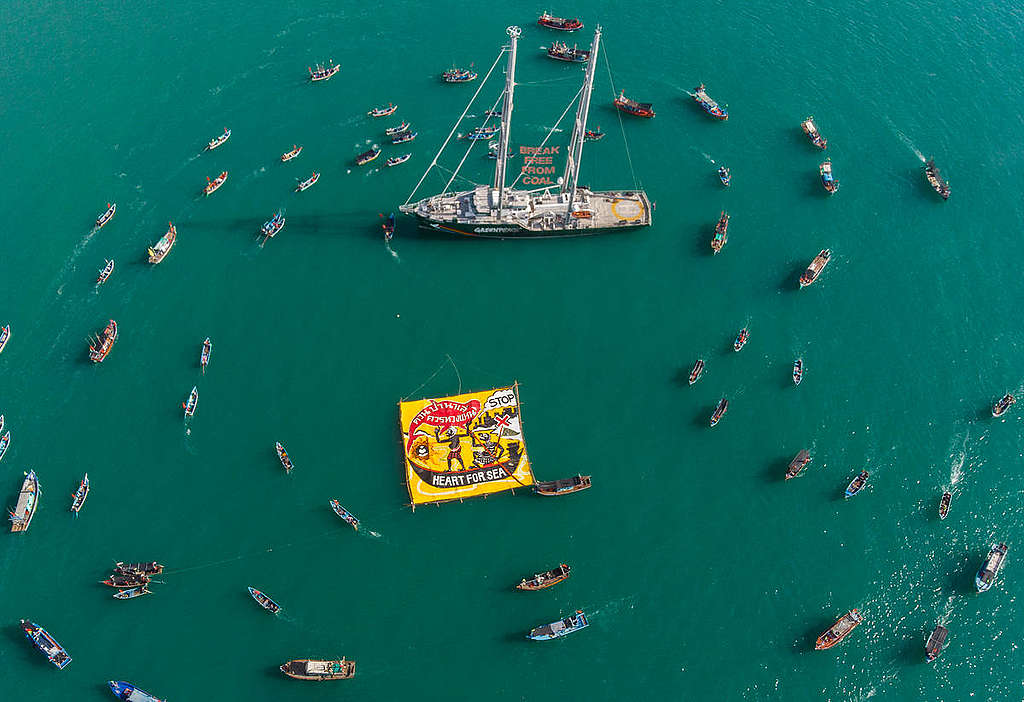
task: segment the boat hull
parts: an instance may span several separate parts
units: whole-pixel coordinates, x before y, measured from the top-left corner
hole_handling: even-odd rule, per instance
[[[437,222],[416,213],[411,213],[416,217],[418,226],[424,230],[480,238],[507,239],[531,239],[570,238],[619,232],[646,227],[650,223],[623,223],[612,226],[567,230],[549,230],[537,231],[528,229],[515,224],[497,223],[479,224],[456,222]]]

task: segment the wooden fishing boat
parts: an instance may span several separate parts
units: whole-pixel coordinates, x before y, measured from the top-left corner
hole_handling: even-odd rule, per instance
[[[403,155],[388,158],[384,164],[388,167],[392,167],[398,165],[407,161],[411,156],[411,152]]]
[[[589,59],[591,51],[580,49],[574,44],[571,48],[566,42],[553,41],[551,46],[546,49],[546,53],[549,58],[574,63],[586,63]]]
[[[0,432],[2,432],[4,428],[5,424],[4,414],[0,414]]]
[[[815,649],[820,650],[828,649],[839,643],[861,623],[863,619],[857,609],[853,609],[844,615],[829,629],[817,638]]]
[[[381,154],[380,148],[374,147],[369,150],[360,154],[356,158],[356,165],[364,165],[374,160]]]
[[[543,481],[534,483],[534,492],[540,495],[551,496],[555,496],[567,494],[584,490],[591,487],[591,476],[585,476],[579,475],[574,477],[552,481]]]
[[[1015,398],[1012,394],[1008,393],[995,403],[992,409],[992,417],[999,417],[1005,414],[1011,405],[1015,403]]]
[[[927,662],[932,662],[939,656],[944,646],[945,641],[948,635],[948,629],[941,625],[937,625],[928,638],[925,645],[925,656]]]
[[[320,172],[315,172],[308,178],[298,183],[296,188],[296,192],[300,192],[304,191],[312,186],[317,183],[320,177]]]
[[[823,188],[831,195],[838,191],[839,187],[839,181],[835,180],[833,174],[832,167],[830,159],[826,159],[819,167],[819,171]]]
[[[793,383],[798,386],[802,381],[804,369],[802,359],[799,358],[794,361],[792,373]]]
[[[465,134],[463,138],[467,140],[489,140],[499,133],[501,127],[496,125],[492,126],[478,127]]]
[[[168,230],[154,246],[148,249],[148,262],[155,265],[161,263],[174,245],[176,240],[176,228],[170,221]]]
[[[412,141],[418,136],[418,132],[414,131],[407,131],[397,135],[392,138],[391,143],[395,145]]]
[[[66,650],[43,628],[28,620],[21,619],[20,624],[21,628],[26,636],[40,652],[44,654],[50,662],[59,669],[65,668],[72,660]]]
[[[734,351],[738,352],[744,347],[749,339],[749,332],[747,328],[742,328],[738,334],[738,335],[734,341]]]
[[[208,337],[203,341],[200,360],[203,375],[209,363],[212,350],[212,344],[210,338]]]
[[[0,439],[0,461],[3,458],[9,446],[10,442],[10,431],[7,431]]]
[[[589,626],[589,622],[582,610],[577,610],[575,614],[560,620],[532,629],[526,638],[539,641],[557,639],[580,630]]]
[[[206,186],[204,186],[203,191],[206,196],[208,196],[220,188],[226,180],[228,176],[228,171],[224,171],[212,180],[208,176]]]
[[[790,463],[785,474],[785,479],[788,480],[798,476],[812,460],[810,453],[805,449],[798,452],[798,453]]]
[[[154,561],[152,562],[141,562],[133,563],[117,562],[115,566],[115,573],[120,574],[140,574],[149,576],[161,574],[164,569],[164,565]]]
[[[149,575],[143,573],[133,572],[124,572],[126,573],[115,572],[101,583],[110,587],[121,589],[139,587],[147,585],[151,579]]]
[[[399,106],[389,102],[389,105],[385,107],[373,108],[367,114],[371,117],[375,118],[389,116],[395,112]]]
[[[184,416],[186,419],[191,417],[194,415],[198,401],[198,391],[196,386],[194,386],[189,395],[186,401],[182,403],[182,407],[184,410]]]
[[[443,72],[441,76],[443,81],[449,83],[461,83],[473,81],[478,77],[477,73],[469,69],[462,69],[454,67]]]
[[[264,609],[272,614],[276,614],[280,612],[282,608],[271,598],[261,591],[250,586],[248,589],[249,593],[256,602]]]
[[[596,130],[585,130],[584,135],[584,139],[587,141],[598,141],[604,138],[607,135],[602,131],[599,125]]]
[[[399,134],[408,130],[410,125],[407,121],[403,121],[400,125],[392,127],[387,128],[385,131],[386,136],[390,137]]]
[[[726,167],[723,166],[718,168],[718,175],[723,186],[729,187],[731,183],[731,177],[730,170]]]
[[[824,249],[815,257],[801,276],[799,280],[800,288],[808,286],[815,282],[818,278],[820,274],[830,261],[831,253],[830,249]]]
[[[90,489],[88,474],[86,472],[76,492],[72,494],[73,500],[70,509],[71,512],[78,514],[88,496]]]
[[[113,599],[124,600],[133,599],[139,597],[153,593],[151,592],[146,585],[130,588],[122,589],[112,595]]]
[[[953,494],[948,491],[944,492],[940,500],[939,509],[939,514],[940,520],[944,520],[948,515]]]
[[[390,213],[382,225],[382,228],[385,242],[390,242],[394,235],[396,224],[396,219],[394,213]]]
[[[330,499],[330,505],[335,513],[339,517],[348,524],[353,527],[354,530],[358,531],[359,525],[359,520],[352,514],[340,505],[339,500]]]
[[[286,471],[286,473],[290,473],[294,466],[286,450],[280,442],[275,442],[275,448],[276,452],[282,465]]]
[[[19,494],[18,502],[13,510],[9,510],[9,515],[11,522],[11,532],[22,532],[27,531],[37,509],[40,492],[38,479],[34,470],[30,470],[26,476]]]
[[[728,121],[728,112],[707,94],[706,87],[702,82],[694,91],[693,98],[707,114],[721,121]]]
[[[726,413],[728,406],[728,401],[724,398],[722,398],[717,405],[710,419],[710,427],[715,427],[722,417]]]
[[[1004,542],[999,544],[992,546],[985,561],[976,575],[975,583],[976,588],[979,593],[987,591],[991,588],[1004,564],[1006,555],[1008,548]]]
[[[523,578],[520,583],[515,586],[517,590],[531,591],[545,589],[553,586],[569,578],[571,568],[566,564],[560,564],[558,567],[542,573],[538,573],[529,578]]]
[[[689,385],[692,385],[700,379],[704,369],[704,361],[701,359],[697,359],[689,375]]]
[[[581,29],[584,25],[579,19],[555,17],[544,11],[537,21],[538,25],[548,28],[563,31],[571,32]]]
[[[324,81],[328,80],[340,71],[340,65],[333,63],[333,60],[329,60],[328,65],[317,64],[315,71],[312,67],[307,67],[312,82]]]
[[[261,232],[264,238],[263,243],[265,243],[267,239],[272,238],[283,229],[286,219],[279,210],[273,217],[262,225]]]
[[[869,471],[861,471],[849,484],[846,489],[844,495],[846,499],[857,494],[866,486],[869,475]]]
[[[127,682],[123,681],[109,681],[108,684],[114,696],[121,700],[128,702],[167,702]]]
[[[0,327],[0,354],[3,351],[10,337],[11,333],[10,328],[10,324]]]
[[[727,233],[730,216],[723,210],[716,225],[713,237],[711,241],[711,246],[713,254],[717,254],[724,246],[727,242]]]
[[[290,151],[282,154],[281,159],[282,162],[286,162],[291,160],[295,158],[300,154],[303,149],[301,146],[293,145],[293,149]]]
[[[206,150],[214,150],[226,142],[231,137],[231,130],[225,127],[223,133],[219,136],[211,139],[206,148]]]
[[[100,285],[104,283],[108,280],[114,269],[114,260],[105,260],[105,266],[101,270],[97,279],[97,284]]]
[[[107,203],[107,210],[96,219],[96,228],[101,228],[110,221],[116,212],[116,203]]]
[[[949,184],[942,176],[935,164],[933,159],[928,159],[924,167],[924,171],[927,179],[932,188],[941,196],[944,201],[949,199],[951,191]]]
[[[118,337],[118,327],[116,321],[111,319],[102,332],[102,338],[98,334],[93,340],[89,347],[89,357],[92,362],[97,363],[103,362],[113,347]]]
[[[655,112],[652,103],[643,103],[624,97],[624,91],[621,91],[619,96],[614,100],[614,105],[619,111],[636,116],[646,118],[651,118],[655,117]]]
[[[801,127],[803,131],[809,138],[813,145],[823,150],[827,148],[827,140],[822,136],[813,120],[813,116],[810,116],[801,123]]]
[[[353,677],[355,673],[355,661],[349,661],[344,658],[338,660],[322,660],[298,659],[289,661],[279,668],[286,675],[292,678],[304,680],[325,680],[348,679]]]

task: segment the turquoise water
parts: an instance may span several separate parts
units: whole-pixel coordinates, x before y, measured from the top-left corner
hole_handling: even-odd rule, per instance
[[[0,319],[11,324],[0,402],[13,442],[0,467],[4,503],[13,506],[25,469],[37,469],[44,495],[29,533],[0,538],[0,699],[107,700],[106,680],[127,679],[166,699],[442,700],[689,699],[1011,699],[1020,693],[1020,503],[1021,412],[993,421],[987,408],[1004,391],[1021,391],[1018,274],[1021,244],[1021,14],[998,3],[769,3],[582,3],[550,10],[582,16],[581,45],[600,21],[616,89],[655,105],[656,119],[623,121],[636,174],[657,205],[654,227],[627,235],[556,241],[471,241],[422,236],[403,218],[390,252],[379,239],[379,217],[404,201],[474,88],[439,84],[437,74],[454,63],[487,69],[512,22],[522,26],[514,142],[535,146],[578,88],[579,70],[542,57],[554,35],[533,24],[538,8],[469,13],[464,4],[361,6],[320,2],[230,4],[4,3],[0,118],[6,161]],[[409,511],[398,444],[397,401],[507,384],[519,380],[530,455],[539,479],[592,473],[592,490],[552,501],[520,493]],[[604,189],[633,185],[606,70],[600,70],[590,119],[610,136],[585,150],[582,181]],[[351,165],[388,125],[364,113],[392,100],[420,132],[410,162],[394,169]],[[169,566],[151,597],[118,603],[101,584],[114,560],[152,560]],[[354,680],[317,685],[284,679],[276,667],[289,658],[346,656],[359,662]],[[48,627],[75,659],[60,673],[34,652],[16,627],[22,616]],[[821,156],[798,130],[804,116],[815,114],[842,189],[826,199],[816,177]],[[525,632],[582,607],[593,625],[561,642],[526,642]],[[994,540],[1010,544],[1008,563],[993,591],[975,595],[972,576]],[[813,652],[814,637],[853,606],[867,619],[839,648]],[[574,566],[571,580],[540,594],[511,591],[522,576],[564,561]],[[85,339],[115,317],[122,336],[102,366],[87,362]],[[731,111],[728,123],[710,121],[685,94],[700,82]],[[919,173],[930,154],[951,180],[954,196],[943,205]],[[798,273],[823,246],[835,253],[819,283],[798,293]],[[938,620],[950,627],[949,647],[933,665],[923,664],[923,641]],[[173,219],[179,242],[160,267],[143,259]],[[712,259],[708,243],[720,209],[732,214],[728,246]],[[309,85],[305,67],[333,57],[343,69],[330,83]],[[801,447],[815,454],[806,476],[784,484],[784,466]],[[280,207],[288,218],[283,233],[259,249],[257,230]],[[66,510],[83,471],[94,487],[78,520]],[[245,586],[265,590],[285,607],[276,619],[256,608]],[[864,467],[872,472],[868,490],[847,502],[841,490]],[[329,511],[334,497],[363,520],[357,535]],[[200,405],[187,435],[179,404],[197,384]],[[198,194],[207,177],[229,169],[228,183],[208,200]],[[486,180],[494,162],[471,154],[465,176]],[[114,199],[119,211],[108,227],[91,234],[92,220]],[[285,477],[271,449],[280,439],[297,466]],[[703,380],[688,388],[684,376],[697,356],[708,362]],[[945,488],[956,492],[949,519],[938,522],[937,501]],[[713,431],[706,420],[722,395],[730,411]],[[198,154],[227,125],[234,135],[220,150]],[[112,256],[118,269],[99,291],[95,272]],[[803,385],[793,388],[789,372],[797,355],[807,364]],[[212,337],[210,370],[198,372],[200,342]],[[721,163],[732,168],[733,186],[723,191],[713,171]],[[291,190],[315,169],[324,175],[307,193]],[[730,342],[744,324],[752,339],[739,355]],[[277,160],[295,142],[306,149],[289,165]],[[425,195],[444,185],[432,174]]]

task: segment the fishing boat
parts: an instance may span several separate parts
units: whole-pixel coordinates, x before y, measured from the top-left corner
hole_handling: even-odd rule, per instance
[[[154,246],[148,249],[148,261],[153,265],[161,263],[174,245],[176,240],[176,227],[170,222],[168,230]]]
[[[792,376],[794,384],[798,386],[801,383],[804,371],[802,359],[797,358],[793,364]]]
[[[939,509],[939,514],[940,520],[944,520],[947,516],[951,505],[952,493],[946,490],[943,494],[940,500]]]
[[[225,127],[222,134],[210,140],[205,150],[214,150],[226,142],[231,137],[231,130]]]
[[[388,167],[392,167],[398,165],[405,162],[411,158],[411,153],[407,153],[399,156],[393,157],[388,158],[384,164]]]
[[[286,220],[281,211],[279,210],[273,217],[262,225],[261,232],[264,238],[264,244],[267,239],[272,238],[283,229]]]
[[[396,222],[394,213],[390,213],[382,225],[382,228],[385,242],[390,242],[394,234]]]
[[[212,180],[208,176],[206,185],[203,189],[205,195],[208,196],[220,188],[226,180],[228,176],[228,171],[224,171]]]
[[[575,45],[571,47],[565,42],[554,41],[546,50],[547,56],[553,59],[575,63],[586,63],[589,59],[590,51],[577,48]]]
[[[286,450],[280,442],[275,442],[275,448],[276,452],[282,465],[286,471],[286,473],[290,473],[294,466]]]
[[[0,461],[4,456],[10,443],[10,431],[7,431],[0,440]]]
[[[24,633],[37,649],[45,655],[49,661],[59,669],[65,668],[72,660],[65,649],[42,627],[28,620],[21,619],[19,624]]]
[[[147,585],[151,579],[149,575],[143,573],[133,572],[115,572],[101,583],[114,588],[122,589],[138,587]]]
[[[340,65],[334,63],[331,59],[327,65],[317,64],[315,69],[307,67],[312,82],[324,81],[328,80],[340,71]]]
[[[374,160],[381,154],[380,148],[374,147],[369,150],[360,154],[356,158],[356,165],[364,165]]]
[[[925,645],[925,656],[927,662],[932,662],[939,656],[944,646],[945,641],[948,635],[948,629],[941,625],[937,625],[928,638]]]
[[[586,616],[582,610],[577,610],[576,613],[566,618],[532,629],[526,638],[539,641],[557,639],[580,630],[590,625]]]
[[[851,497],[859,493],[866,485],[869,475],[869,471],[861,471],[849,484],[846,489],[844,495],[845,499]]]
[[[534,483],[534,492],[540,495],[551,496],[555,496],[567,494],[584,490],[591,487],[591,476],[585,476],[579,475],[574,477],[552,481],[542,481]]]
[[[476,127],[462,138],[469,140],[489,140],[500,132],[500,125],[494,125],[492,126]]]
[[[738,352],[744,347],[747,342],[749,338],[749,332],[747,328],[742,328],[734,341],[734,351]]]
[[[727,233],[730,216],[723,210],[716,225],[713,237],[711,241],[711,246],[713,254],[717,254],[724,246],[727,242]]]
[[[700,379],[704,369],[704,361],[701,359],[697,359],[689,375],[689,385],[692,385]]]
[[[317,183],[320,177],[320,172],[314,172],[310,177],[298,183],[295,190],[296,192],[300,192],[304,191],[312,186]]]
[[[815,282],[818,278],[820,274],[830,261],[831,253],[830,249],[824,249],[815,257],[801,276],[799,280],[800,288],[808,286]]]
[[[1015,398],[1012,394],[1008,393],[995,403],[992,409],[992,417],[999,417],[1005,414],[1011,405],[1015,403]]]
[[[537,24],[544,27],[557,30],[571,32],[583,28],[583,24],[579,19],[573,18],[563,18],[555,17],[544,11],[537,21]]]
[[[3,414],[0,414],[0,432],[2,432],[4,428],[5,424],[5,419]]]
[[[200,361],[202,371],[204,375],[209,362],[212,349],[212,344],[210,339],[208,336],[204,341],[202,345]]]
[[[545,589],[553,586],[569,578],[571,568],[566,564],[560,564],[558,567],[542,573],[538,573],[529,578],[523,578],[520,583],[515,586],[517,590],[531,591]]]
[[[108,280],[114,269],[114,260],[105,260],[105,266],[101,270],[97,279],[97,284],[100,285],[104,283]]]
[[[449,83],[461,83],[473,81],[478,77],[477,73],[469,69],[462,69],[454,67],[443,72],[441,76],[443,81]]]
[[[812,460],[810,453],[805,449],[798,452],[798,453],[790,463],[785,474],[785,479],[788,480],[798,476]]]
[[[22,532],[27,531],[37,509],[40,490],[37,476],[34,470],[30,470],[27,474],[23,483],[16,506],[13,510],[9,510],[9,515],[11,522],[11,532]]]
[[[715,427],[722,417],[726,413],[728,406],[728,401],[724,398],[722,398],[717,405],[710,419],[710,427]]]
[[[248,589],[249,593],[258,604],[267,611],[273,614],[279,613],[283,608],[267,595],[261,591],[250,586]]]
[[[724,121],[728,120],[728,112],[707,94],[706,90],[706,86],[702,83],[695,89],[692,97],[706,113],[718,120]]]
[[[196,386],[194,386],[189,395],[188,400],[182,403],[182,407],[184,410],[184,416],[186,419],[191,417],[194,415],[198,401],[198,391]]]
[[[144,585],[120,590],[112,595],[113,599],[124,600],[132,599],[150,594],[152,594],[147,585]]]
[[[941,196],[944,201],[949,199],[951,191],[949,184],[943,177],[936,166],[933,159],[928,159],[924,167],[924,171],[927,179],[932,188]]]
[[[655,112],[652,103],[644,103],[633,100],[624,96],[624,90],[620,92],[620,96],[616,97],[613,104],[620,111],[632,115],[644,118],[651,118],[655,117]]]
[[[109,681],[108,684],[112,693],[120,700],[128,702],[166,702],[128,682],[122,681]]]
[[[818,637],[815,646],[815,650],[822,650],[831,648],[840,642],[864,620],[857,609],[852,609],[850,612],[842,616],[833,626]]]
[[[830,159],[826,159],[819,167],[819,171],[823,187],[829,194],[833,194],[839,190],[839,181],[835,180],[833,174]]]
[[[729,187],[731,183],[731,177],[730,170],[726,167],[723,166],[718,168],[718,175],[724,187]]]
[[[395,112],[399,106],[392,103],[390,103],[385,107],[372,108],[367,114],[371,117],[375,118],[389,116]]]
[[[413,140],[418,136],[418,132],[414,131],[406,131],[392,137],[391,142],[394,145],[409,142]]]
[[[976,588],[979,593],[989,590],[995,582],[999,572],[1003,566],[1008,548],[1004,542],[999,544],[992,546],[985,561],[976,576],[975,580]]]
[[[291,160],[295,158],[300,154],[303,149],[301,146],[293,145],[293,149],[290,151],[282,154],[281,159],[282,162],[286,162]]]
[[[69,510],[73,513],[78,514],[88,496],[90,489],[88,474],[86,472],[76,492],[72,494],[73,501]]]
[[[11,333],[10,328],[10,324],[0,327],[0,354],[3,351],[10,337]]]
[[[116,212],[116,203],[107,203],[107,210],[96,219],[96,228],[102,228],[113,217]]]
[[[117,562],[115,565],[115,573],[120,574],[140,574],[149,576],[161,574],[164,569],[164,565],[154,561],[152,562],[141,562],[133,563]]]
[[[602,131],[599,125],[596,130],[584,130],[584,141],[598,141],[604,138],[607,135]]]
[[[813,145],[823,150],[827,148],[827,140],[822,136],[813,120],[813,116],[810,116],[801,123],[801,127],[803,131],[809,138]]]
[[[407,121],[403,121],[400,125],[391,127],[385,129],[385,135],[391,137],[402,133],[408,130],[410,125]]]
[[[344,658],[338,660],[321,660],[299,659],[289,661],[279,668],[286,675],[292,678],[304,680],[325,680],[348,679],[353,677],[355,672],[355,661],[349,661]]]
[[[330,500],[330,505],[335,513],[339,517],[348,524],[353,527],[354,530],[358,531],[359,525],[359,520],[351,513],[341,506],[338,500]]]
[[[118,337],[118,327],[116,321],[111,318],[102,333],[102,338],[98,335],[92,339],[89,348],[89,357],[92,362],[97,363],[103,362],[113,347]]]

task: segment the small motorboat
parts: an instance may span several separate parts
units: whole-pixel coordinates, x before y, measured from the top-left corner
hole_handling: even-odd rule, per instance
[[[704,369],[704,361],[701,359],[697,359],[693,366],[689,375],[689,385],[692,385],[700,379]]]
[[[785,474],[785,479],[788,480],[798,476],[812,460],[810,453],[806,449],[799,451],[790,463]]]
[[[999,572],[1003,566],[1008,548],[1004,542],[999,544],[992,546],[984,563],[977,573],[975,580],[976,588],[979,593],[989,590],[995,582]]]
[[[728,402],[725,398],[721,398],[710,418],[710,427],[715,427],[722,417],[726,413],[728,406]]]
[[[256,602],[264,609],[272,614],[276,614],[280,612],[282,608],[274,600],[264,593],[250,586],[248,589],[249,593]]]
[[[940,500],[939,509],[939,514],[940,520],[944,520],[947,516],[951,505],[952,493],[946,490],[943,494]]]
[[[320,177],[320,172],[314,172],[310,177],[298,183],[295,190],[296,192],[300,192],[304,191],[312,186],[317,183]]]
[[[997,418],[1005,414],[1011,405],[1015,403],[1015,398],[1012,394],[1008,393],[995,403],[992,409],[992,416]]]
[[[4,414],[0,414],[0,432],[2,432],[4,428],[5,424]]]
[[[358,531],[359,525],[359,520],[353,515],[340,505],[339,500],[330,500],[330,505],[335,513],[337,515],[348,524],[353,527],[354,530]]]
[[[462,138],[469,140],[488,140],[497,135],[500,130],[500,126],[490,126],[488,127],[478,127],[467,133]]]
[[[484,115],[488,117],[501,117],[503,112],[500,108],[499,110],[485,110]]]
[[[614,100],[614,105],[619,111],[636,116],[646,118],[651,118],[655,117],[655,112],[652,103],[643,103],[624,97],[624,91],[621,91],[619,96]]]
[[[0,354],[3,351],[10,337],[11,333],[10,328],[10,324],[0,327]]]
[[[96,219],[96,228],[102,228],[113,217],[116,212],[116,203],[107,203],[107,210]]]
[[[210,140],[205,150],[214,150],[226,142],[231,137],[231,130],[225,127],[222,134]]]
[[[212,344],[210,339],[208,336],[204,341],[202,345],[200,361],[201,365],[202,373],[205,374],[205,371],[209,363],[212,350]]]
[[[734,341],[734,351],[738,352],[745,346],[749,338],[749,332],[747,328],[742,328]]]
[[[591,476],[585,476],[580,475],[570,478],[553,481],[542,481],[534,483],[534,492],[540,495],[549,496],[557,496],[585,490],[591,487]]]
[[[155,265],[161,263],[174,245],[176,241],[176,227],[170,222],[168,230],[154,246],[148,249],[148,262]]]
[[[824,249],[815,257],[801,276],[799,280],[800,288],[808,286],[815,282],[818,278],[820,274],[830,261],[831,253],[830,249]]]
[[[186,419],[191,417],[194,415],[198,401],[198,391],[196,386],[194,386],[189,395],[188,400],[182,403],[182,407],[184,410],[184,416]]]
[[[925,656],[927,662],[932,662],[939,656],[944,646],[945,641],[948,635],[948,629],[941,625],[937,625],[928,638],[925,645]]]
[[[280,210],[273,216],[273,217],[262,225],[261,232],[264,238],[263,243],[265,243],[267,239],[272,238],[283,229],[286,219]]]
[[[571,568],[566,564],[561,564],[558,567],[543,573],[538,573],[529,578],[523,578],[520,583],[515,586],[517,590],[531,591],[545,589],[553,586],[569,578]]]
[[[70,509],[71,512],[77,515],[87,499],[90,489],[88,474],[86,472],[77,490],[72,494],[73,500]]]
[[[324,81],[328,80],[340,71],[340,65],[334,64],[333,60],[329,60],[328,65],[317,64],[315,69],[307,67],[312,82]]]
[[[815,646],[815,650],[823,650],[831,648],[840,642],[862,622],[863,618],[860,614],[857,609],[853,609],[844,615],[829,629],[818,637]]]
[[[826,159],[819,167],[819,171],[822,184],[827,193],[833,194],[839,190],[839,181],[835,180],[833,174],[832,167],[830,159]]]
[[[0,461],[3,458],[10,443],[10,431],[7,431],[0,439]]]
[[[849,498],[859,493],[866,486],[869,475],[869,471],[861,471],[849,484],[846,489],[844,495],[845,498]]]
[[[408,130],[410,125],[407,121],[403,121],[400,125],[392,127],[387,128],[385,131],[386,136],[390,137],[399,134]]]
[[[140,574],[149,576],[161,574],[164,569],[164,565],[154,561],[152,562],[140,562],[134,563],[116,562],[114,571],[117,574],[125,575],[130,574]]]
[[[395,112],[399,106],[392,103],[390,103],[385,107],[372,108],[367,114],[371,117],[375,118],[389,116]]]
[[[120,700],[128,702],[167,702],[125,681],[109,681],[108,684],[112,693]]]
[[[730,215],[723,210],[716,225],[711,244],[713,254],[718,254],[727,242],[727,233]]]
[[[289,661],[279,668],[286,675],[292,678],[304,680],[325,680],[348,679],[353,677],[355,672],[355,661],[349,661],[344,658],[338,660],[326,660],[298,659]]]
[[[576,613],[566,618],[532,629],[526,638],[539,641],[556,639],[578,631],[590,625],[586,616],[582,610],[577,610]]]
[[[290,473],[294,467],[293,463],[284,447],[280,442],[275,442],[275,450],[280,461],[287,473]]]
[[[544,11],[537,21],[538,25],[548,28],[557,30],[570,32],[578,30],[582,28],[583,24],[579,19],[555,17]]]
[[[364,165],[374,160],[381,154],[380,148],[374,147],[369,150],[358,155],[355,161],[357,165]]]
[[[799,358],[794,361],[792,373],[793,383],[798,386],[801,383],[804,371],[802,359]]]
[[[441,76],[443,81],[447,83],[461,83],[473,81],[478,77],[477,73],[469,69],[462,69],[454,67],[443,72]]]
[[[101,333],[102,336],[97,335],[91,341],[89,348],[89,357],[92,362],[97,363],[103,362],[110,352],[118,337],[118,327],[116,321],[111,319]]]
[[[600,126],[595,130],[585,130],[584,135],[584,141],[598,141],[604,138],[607,135],[601,131]]]
[[[402,155],[388,158],[384,164],[388,167],[392,167],[398,165],[407,161],[411,158],[411,153],[407,153]]]
[[[728,112],[707,94],[706,87],[702,82],[694,91],[693,98],[707,114],[721,121],[728,121]]]
[[[143,585],[120,590],[112,595],[113,599],[124,600],[132,599],[150,594],[152,594],[147,585]]]
[[[393,237],[396,225],[396,221],[394,213],[390,213],[382,225],[385,243],[390,242]]]
[[[150,576],[144,573],[132,572],[116,572],[102,582],[102,584],[119,589],[133,588],[147,585],[150,581]]]
[[[43,628],[28,620],[21,619],[20,624],[21,628],[26,636],[40,652],[44,654],[51,663],[60,669],[65,668],[72,660],[66,650]]]
[[[810,116],[801,123],[801,127],[803,131],[814,145],[820,149],[824,150],[827,146],[827,141],[819,132],[813,120],[813,116]]]
[[[395,136],[391,138],[391,143],[395,145],[412,141],[418,136],[418,132],[414,131],[406,131]]]
[[[97,279],[97,284],[101,285],[107,281],[112,273],[115,265],[114,260],[105,260],[105,266],[101,270]]]
[[[300,154],[303,149],[301,146],[293,145],[293,149],[290,151],[282,154],[281,159],[282,162],[286,162],[291,160],[295,158]]]
[[[30,470],[25,476],[16,507],[9,511],[12,533],[27,531],[37,509],[40,491],[38,479],[34,470]]]
[[[928,159],[924,167],[924,171],[927,179],[932,188],[941,196],[944,201],[949,199],[951,191],[949,184],[942,176],[935,164],[933,159]]]
[[[718,175],[723,186],[729,187],[731,183],[731,175],[730,171],[727,167],[723,166],[718,168]]]
[[[224,171],[212,180],[207,176],[207,183],[203,189],[204,194],[208,196],[220,188],[226,181],[228,175],[228,171]]]
[[[546,50],[547,56],[553,59],[575,63],[586,63],[589,59],[591,51],[580,49],[575,45],[571,47],[565,42],[554,41]]]

